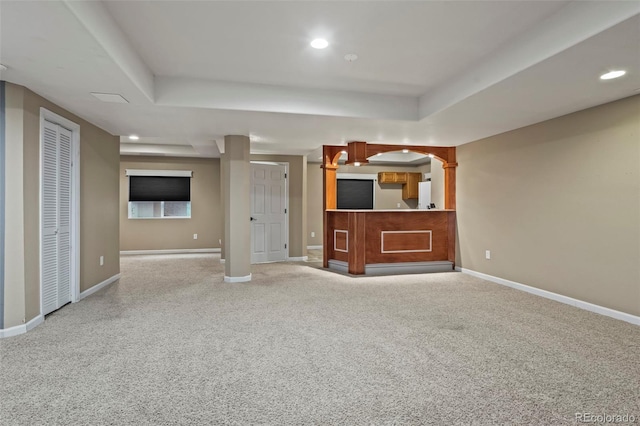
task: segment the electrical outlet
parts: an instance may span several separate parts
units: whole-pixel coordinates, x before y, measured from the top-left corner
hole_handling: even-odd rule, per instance
[[[193,239],[196,240],[197,240],[198,236],[197,232],[196,234],[193,234]]]
[[[397,208],[400,208],[401,207],[401,203],[397,203]]]
[[[100,256],[99,261],[100,266],[104,266],[104,256]]]
[[[491,252],[490,250],[486,250],[485,253],[485,258],[487,259],[491,259]]]
[[[311,235],[312,238],[315,237],[315,231],[314,233],[312,230]]]
[[[219,240],[219,244],[221,245],[222,244],[222,240],[220,238]]]

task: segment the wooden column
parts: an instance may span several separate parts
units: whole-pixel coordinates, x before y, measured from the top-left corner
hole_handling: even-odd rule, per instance
[[[325,164],[322,166],[323,170],[323,267],[328,268],[328,237],[327,214],[327,209],[335,209],[337,206],[337,180],[336,175],[338,166],[335,166],[331,164]]]
[[[337,209],[337,177],[338,161],[342,151],[346,147],[323,145],[323,209],[323,267],[328,268],[328,237],[327,216],[326,211],[329,209]]]
[[[456,170],[457,166],[456,157],[456,152],[455,147],[450,147],[448,150],[447,161],[443,164],[444,172],[444,197],[445,195],[444,206],[445,209],[456,209]]]
[[[365,264],[366,242],[365,227],[366,213],[362,212],[348,212],[348,272],[351,274],[360,275],[365,273]]]

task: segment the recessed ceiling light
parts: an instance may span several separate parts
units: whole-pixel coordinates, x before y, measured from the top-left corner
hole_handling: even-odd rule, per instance
[[[113,103],[130,103],[125,98],[118,94],[106,93],[91,92],[92,95],[98,99],[104,102]]]
[[[379,156],[383,154],[382,153],[378,153],[375,155]]]
[[[347,154],[347,151],[346,150],[342,150],[341,153],[342,154]]]
[[[319,38],[318,39],[314,39],[310,44],[313,48],[318,49],[322,49],[326,48],[329,44],[327,40]]]
[[[358,56],[356,54],[352,53],[348,54],[347,53],[344,57],[345,60],[349,62],[353,62],[357,60],[358,58]]]
[[[626,74],[626,70],[615,70],[606,73],[600,76],[600,79],[604,80],[608,80],[618,78]]]
[[[428,154],[429,159],[430,158],[434,158],[434,154]]]
[[[358,167],[362,164],[360,162],[354,162],[354,166]]]
[[[403,149],[402,151],[403,153],[407,153],[410,151],[407,149]]]
[[[139,136],[135,135],[130,135],[128,138],[131,140],[139,140]]]

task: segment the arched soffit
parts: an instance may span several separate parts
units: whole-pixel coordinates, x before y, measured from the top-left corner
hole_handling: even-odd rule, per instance
[[[437,159],[443,163],[443,165],[449,163],[450,158],[450,147],[417,146],[397,145],[389,145],[367,144],[367,159],[375,156],[380,153],[394,152],[404,150],[430,156]]]
[[[347,147],[343,146],[329,146],[325,145],[323,148],[323,166],[328,167],[338,167],[338,163],[340,158],[343,153],[347,153]]]

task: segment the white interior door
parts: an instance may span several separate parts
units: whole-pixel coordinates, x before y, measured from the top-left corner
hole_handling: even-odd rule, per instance
[[[43,132],[42,161],[42,271],[42,294],[43,316],[51,312],[71,301],[71,171],[71,142],[72,132],[65,128],[45,120]]]
[[[283,261],[287,259],[287,221],[286,166],[281,164],[251,163],[251,263],[257,263]]]

